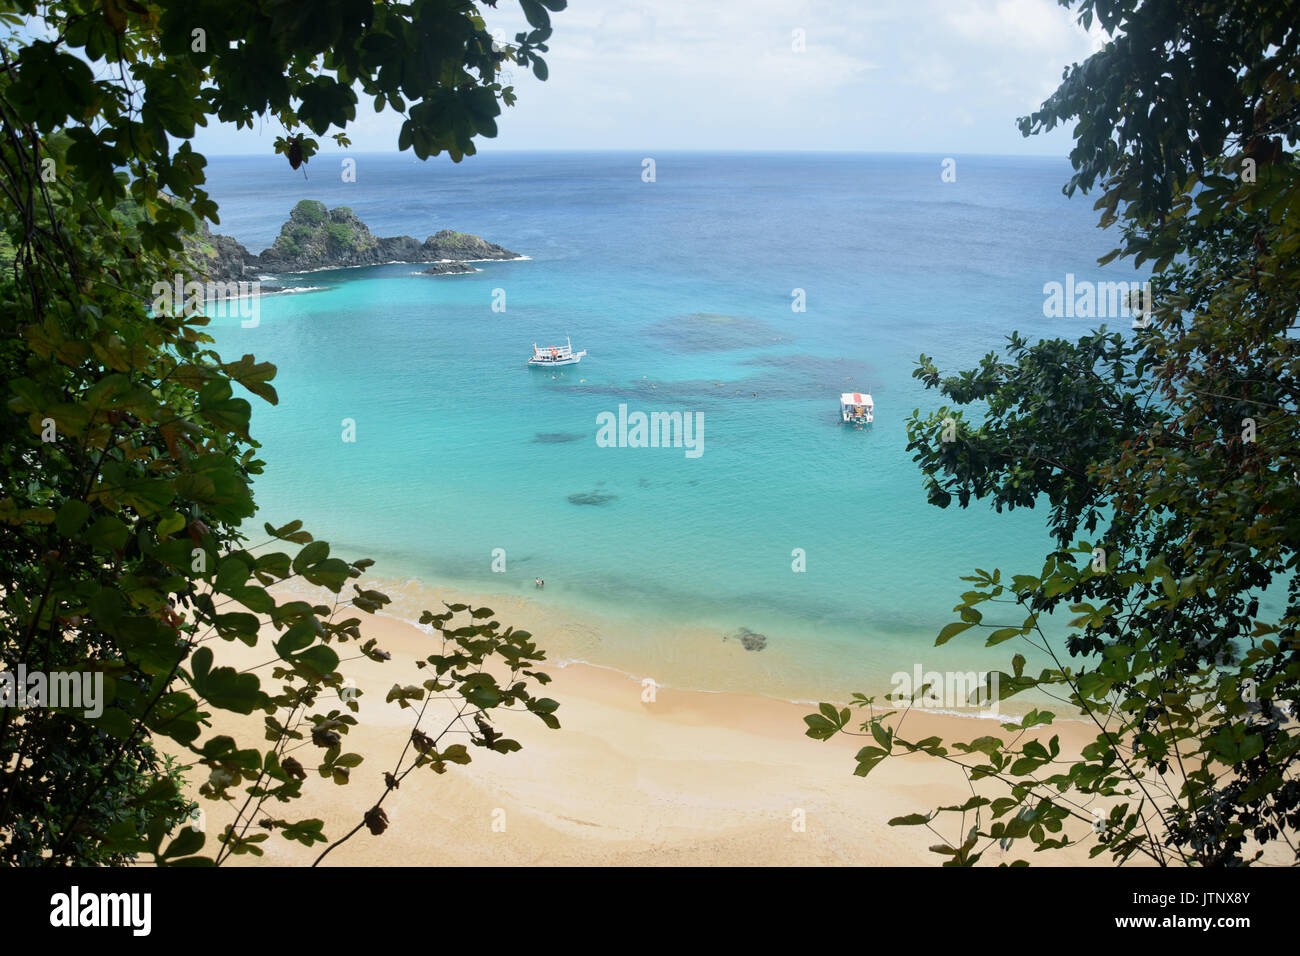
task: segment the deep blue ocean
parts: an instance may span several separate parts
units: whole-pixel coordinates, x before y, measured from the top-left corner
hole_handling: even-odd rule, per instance
[[[268,472],[256,481],[260,522],[299,519],[346,555],[376,559],[375,579],[527,598],[542,623],[529,628],[566,652],[667,682],[797,697],[879,687],[891,670],[935,663],[933,641],[975,566],[1036,574],[1049,547],[1041,511],[940,510],[927,503],[917,467],[908,453],[905,420],[941,403],[911,377],[919,354],[931,355],[947,373],[971,367],[1014,329],[1032,337],[1080,336],[1097,323],[1043,317],[1044,282],[1137,278],[1129,266],[1095,261],[1114,245],[1087,198],[1060,192],[1071,171],[1065,159],[957,157],[956,182],[943,182],[940,155],[655,153],[655,182],[643,182],[643,154],[489,153],[456,164],[407,156],[356,156],[356,182],[343,182],[339,157],[320,156],[296,173],[280,157],[213,157],[208,165],[223,232],[257,252],[270,245],[291,208],[304,197],[351,207],[376,234],[421,238],[444,228],[472,232],[521,254],[526,260],[477,264],[480,271],[463,277],[421,275],[417,264],[312,273],[274,283],[317,290],[262,298],[257,328],[242,328],[238,319],[215,319],[217,346],[228,358],[250,352],[278,365],[277,408],[255,401],[254,434],[262,443]],[[703,412],[703,454],[692,459],[680,448],[611,448],[596,445],[597,415],[628,410]],[[987,652],[971,631],[942,649],[944,665],[1005,669],[1011,644]],[[563,343],[588,350],[584,362],[557,374],[525,366],[532,346]],[[870,431],[842,427],[837,398],[844,391],[870,391],[876,411]],[[547,634],[544,622],[572,614],[600,634]],[[743,628],[767,637],[759,653],[721,640]],[[355,442],[343,442],[344,418],[355,421]],[[493,571],[494,549],[503,549],[505,572]],[[794,290],[803,290],[807,311],[794,311]]]

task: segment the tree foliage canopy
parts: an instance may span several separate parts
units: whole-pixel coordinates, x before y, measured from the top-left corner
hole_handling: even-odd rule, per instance
[[[1045,506],[1057,546],[1038,571],[1011,575],[977,570],[937,643],[984,633],[988,647],[1012,640],[1029,641],[1054,663],[1032,676],[1019,653],[997,679],[1001,698],[1034,692],[1091,723],[1097,735],[1076,761],[1060,757],[1057,737],[1042,742],[1056,713],[1038,707],[997,735],[955,745],[904,739],[868,696],[854,699],[878,745],[858,753],[859,774],[890,757],[920,752],[953,762],[967,781],[991,781],[966,803],[891,821],[915,826],[951,816],[960,832],[934,848],[951,864],[974,864],[991,845],[1026,839],[1038,851],[1082,841],[1122,862],[1138,854],[1162,864],[1236,865],[1256,861],[1268,847],[1300,862],[1297,700],[1300,695],[1300,356],[1300,173],[1294,155],[1300,132],[1300,22],[1292,2],[1221,0],[1192,4],[1145,0],[1061,0],[1110,35],[1100,52],[1066,70],[1059,90],[1019,126],[1027,136],[1074,120],[1073,176],[1065,192],[1099,190],[1100,227],[1119,229],[1120,245],[1101,262],[1127,258],[1151,267],[1154,307],[1135,328],[1031,342],[1017,334],[973,369],[945,377],[925,355],[914,374],[954,405],[911,418],[908,435],[933,504],[986,502],[998,509]],[[814,738],[851,731],[852,711],[827,706],[807,719]],[[1050,612],[1069,632],[1059,648],[1042,627]]]
[[[299,745],[315,748],[318,776],[346,785],[363,758],[342,748],[358,704],[341,694],[340,645],[377,661],[388,658],[351,612],[373,613],[389,599],[356,583],[372,562],[340,558],[295,522],[265,525],[265,540],[253,541],[253,481],[264,467],[250,428],[250,396],[275,404],[274,367],[249,355],[230,361],[215,353],[202,314],[149,313],[146,291],[193,268],[183,249],[200,221],[218,222],[218,209],[205,188],[204,159],[188,142],[210,120],[245,126],[268,119],[284,126],[276,147],[295,169],[315,153],[317,136],[330,134],[343,146],[360,96],[405,115],[398,144],[422,158],[447,152],[455,161],[473,153],[475,137],[495,135],[502,106],[515,100],[500,71],[513,62],[544,78],[550,16],[565,0],[519,0],[530,27],[507,46],[494,42],[475,6],[456,0],[393,3],[364,0],[63,0],[51,3],[17,0],[0,9],[0,226],[6,241],[0,301],[0,659],[7,671],[102,673],[106,692],[104,711],[7,706],[0,713],[0,860],[11,863],[121,862],[146,853],[163,863],[219,863],[232,854],[259,853],[268,828],[307,846],[328,841],[320,820],[263,815],[260,807],[300,797],[307,777]],[[432,676],[392,697],[417,711],[409,745],[362,824],[377,834],[387,825],[380,803],[411,769],[469,762],[468,750],[420,727],[431,699],[447,697],[457,727],[473,718],[472,744],[504,752],[520,746],[491,728],[492,709],[524,708],[554,728],[556,703],[533,693],[548,677],[534,667],[545,657],[527,632],[500,627],[491,610],[456,605],[424,616],[433,633]],[[158,753],[160,739],[190,756],[207,798],[243,802],[212,856],[203,856],[204,834],[179,826],[193,809],[181,795],[179,768]],[[239,672],[219,660],[221,642],[257,643],[275,632],[271,673]],[[211,731],[210,716],[264,713],[267,742],[254,746]],[[277,597],[271,586],[292,580],[325,589],[336,597],[323,604]]]

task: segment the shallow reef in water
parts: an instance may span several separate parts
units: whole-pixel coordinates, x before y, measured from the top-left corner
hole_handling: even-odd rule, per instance
[[[576,493],[568,496],[568,501],[573,504],[578,505],[592,505],[596,506],[603,505],[609,502],[617,499],[618,495],[607,494],[596,492],[590,492],[586,493]]]

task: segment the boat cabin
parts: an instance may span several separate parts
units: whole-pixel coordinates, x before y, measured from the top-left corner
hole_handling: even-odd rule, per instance
[[[841,397],[841,418],[844,423],[861,424],[869,424],[873,421],[874,409],[872,398],[870,394],[853,392],[854,393],[843,393]]]

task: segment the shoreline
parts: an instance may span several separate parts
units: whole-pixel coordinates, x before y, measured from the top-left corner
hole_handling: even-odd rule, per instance
[[[624,616],[606,607],[569,600],[558,603],[533,599],[531,591],[488,591],[463,582],[432,585],[415,576],[365,578],[356,583],[387,594],[392,602],[373,615],[416,627],[421,610],[440,611],[445,602],[492,608],[503,623],[527,628],[548,652],[548,665],[559,668],[576,665],[605,669],[632,681],[653,680],[659,687],[700,694],[739,694],[815,710],[822,700],[844,706],[853,693],[873,695],[880,707],[891,688],[892,670],[872,668],[870,642],[859,648],[867,658],[863,669],[855,659],[844,665],[862,676],[839,680],[839,687],[823,672],[822,661],[812,661],[795,640],[770,641],[761,651],[742,650],[739,642],[717,630],[718,624],[647,621],[642,615]],[[1025,695],[1003,702],[997,712],[941,705],[913,709],[970,721],[1018,722],[1028,710],[1057,705],[1051,698]],[[325,590],[288,588],[290,592],[319,603],[330,603]],[[1057,719],[1090,726],[1084,718],[1071,714]],[[796,678],[789,675],[802,664],[805,668]],[[927,643],[922,652],[934,655],[935,649]],[[933,660],[924,669],[928,673],[937,666]],[[972,671],[952,664],[961,673]]]
[[[374,268],[393,265],[427,265],[439,263],[458,262],[468,263],[530,261],[532,257],[521,255],[512,258],[504,259],[469,259],[463,260],[449,259],[414,261],[396,260],[380,263],[332,266],[323,266],[301,271],[288,271],[277,273],[266,271],[259,271],[259,277],[255,280],[231,278],[201,280],[206,284],[220,283],[259,284],[264,281],[283,281],[285,277],[304,276],[326,271],[339,271],[366,268]],[[330,290],[330,286],[283,287],[274,286],[264,291],[259,288],[256,292],[249,294],[241,294],[234,298],[239,300],[283,294]],[[474,269],[470,274],[483,272],[483,269]],[[411,275],[427,274],[422,271]],[[270,277],[263,281],[262,276]]]
[[[258,270],[265,274],[279,277],[301,275],[308,275],[325,271],[339,271],[395,265],[408,265],[412,264],[429,265],[434,263],[457,262],[473,263],[484,262],[506,262],[531,261],[531,257],[526,255],[520,255],[515,257],[503,258],[456,259],[420,260],[394,260],[376,263],[367,263],[348,265],[334,265],[320,266],[305,270],[285,270],[278,273],[268,269]]]
[[[814,711],[822,701],[808,698],[796,698],[758,692],[743,692],[676,685],[658,681],[648,676],[641,676],[614,665],[574,657],[556,658],[548,656],[544,666],[561,670],[572,667],[607,672],[614,677],[641,685],[644,681],[653,681],[656,689],[691,694],[747,697],[780,705],[792,705]],[[918,707],[911,712],[967,721],[990,721],[1019,723],[1022,715],[1011,713],[996,714],[974,713],[940,707]],[[420,630],[420,626],[416,621],[381,610],[371,615]],[[1086,721],[1076,718],[1057,717],[1057,722],[1068,721],[1086,726]],[[842,707],[849,705],[847,700],[828,701]],[[473,606],[487,606],[482,602],[465,601]]]

